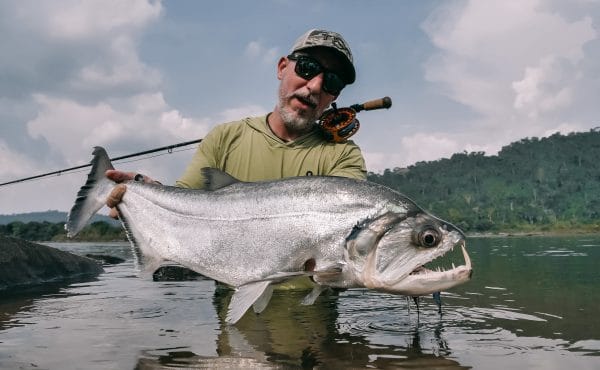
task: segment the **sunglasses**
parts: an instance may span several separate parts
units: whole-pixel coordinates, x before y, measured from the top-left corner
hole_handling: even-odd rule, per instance
[[[308,56],[295,54],[291,54],[287,58],[296,62],[295,69],[294,68],[296,74],[306,80],[310,80],[322,72],[324,73],[322,89],[326,92],[332,95],[337,96],[346,85],[339,75],[326,69],[316,60]]]

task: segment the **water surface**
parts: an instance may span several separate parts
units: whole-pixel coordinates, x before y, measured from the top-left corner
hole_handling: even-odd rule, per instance
[[[89,282],[55,284],[0,298],[0,369],[147,369],[179,367],[214,368],[400,368],[563,369],[569,367],[580,369],[600,369],[600,319],[597,313],[600,277],[597,268],[600,255],[600,235],[591,236],[502,238],[471,238],[467,245],[474,265],[473,281],[442,294],[442,315],[430,297],[421,298],[418,311],[412,299],[364,290],[349,290],[320,297],[312,307],[297,304],[307,292],[276,291],[268,308],[261,315],[247,314],[234,327],[222,324],[230,292],[215,288],[214,282],[206,279],[181,282],[153,282],[151,277],[136,274],[128,244],[50,244],[79,254],[96,253],[123,257],[127,262],[105,267],[106,273]]]

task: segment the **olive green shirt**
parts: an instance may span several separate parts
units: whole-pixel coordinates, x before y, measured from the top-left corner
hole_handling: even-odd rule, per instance
[[[181,178],[176,182],[177,186],[188,188],[203,188],[203,181],[200,170],[206,166],[222,170],[239,180],[252,182],[298,176],[315,175],[338,176],[362,179],[366,179],[366,171],[364,159],[359,148],[354,142],[336,143],[327,142],[317,130],[313,131],[290,142],[284,142],[271,131],[267,123],[267,116],[247,118],[217,126],[203,139],[190,163]]]

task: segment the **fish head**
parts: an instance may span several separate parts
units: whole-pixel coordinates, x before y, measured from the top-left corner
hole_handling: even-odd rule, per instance
[[[357,225],[346,240],[345,261],[346,276],[351,276],[357,285],[380,291],[396,294],[416,296],[442,291],[463,283],[470,279],[472,272],[471,262],[465,248],[465,236],[458,228],[419,209],[411,212],[397,212],[389,211],[379,216]],[[425,265],[452,251],[458,245],[461,249],[466,264],[448,269],[441,269],[434,271],[427,269]]]

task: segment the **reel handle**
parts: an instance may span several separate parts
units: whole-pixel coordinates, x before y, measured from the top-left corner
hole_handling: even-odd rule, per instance
[[[370,110],[381,109],[383,108],[388,109],[392,106],[392,102],[391,98],[386,96],[382,98],[369,101],[362,104],[355,104],[350,107],[357,112],[364,110],[368,111]]]

